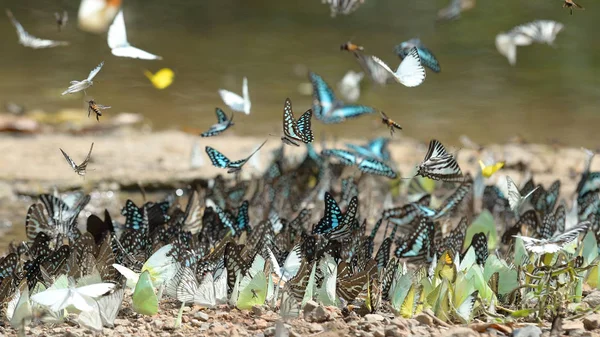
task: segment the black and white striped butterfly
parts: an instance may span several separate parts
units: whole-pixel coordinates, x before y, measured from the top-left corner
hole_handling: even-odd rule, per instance
[[[350,14],[358,9],[359,6],[364,3],[365,0],[323,0],[322,3],[330,5],[331,14],[332,18],[339,14],[346,15]]]
[[[86,172],[87,166],[89,162],[93,148],[94,143],[92,143],[89,151],[88,154],[82,163],[78,165],[61,149],[60,150],[68,163],[77,174],[81,176],[85,176]]]
[[[234,173],[240,171],[244,164],[255,154],[262,148],[267,141],[265,141],[253,152],[247,157],[236,161],[232,161],[225,156],[220,152],[210,146],[206,146],[205,150],[214,167],[223,168],[228,169],[226,173]]]
[[[418,167],[417,175],[420,175],[435,180],[440,180],[448,182],[458,182],[463,181],[463,175],[461,170],[453,155],[449,154],[441,143],[434,139],[430,141],[428,150],[422,163]]]
[[[522,239],[526,249],[537,254],[554,253],[559,251],[567,244],[577,239],[581,233],[585,233],[591,225],[589,221],[584,221],[561,234],[556,235],[548,239],[539,239],[518,235],[514,236]]]
[[[217,118],[217,123],[211,126],[209,130],[199,135],[202,137],[210,137],[218,135],[226,130],[230,127],[234,125],[233,120],[233,113],[231,118],[227,118],[223,110],[217,107],[215,111]]]
[[[307,110],[296,122],[293,113],[291,99],[286,98],[283,111],[283,125],[284,137],[281,138],[284,143],[288,145],[300,146],[300,143],[310,144],[314,139],[313,133],[311,127],[312,109]]]
[[[69,44],[69,42],[63,41],[57,41],[37,38],[26,32],[21,24],[15,18],[10,10],[6,10],[7,15],[15,27],[16,28],[19,40],[19,43],[26,47],[34,48],[34,49],[55,47],[58,46],[65,46]]]
[[[564,25],[558,22],[549,20],[538,20],[517,26],[505,33],[498,34],[495,41],[498,52],[507,58],[511,65],[516,65],[516,52],[517,46],[525,46],[534,43],[547,43],[548,45],[552,45],[557,35],[564,27]]]

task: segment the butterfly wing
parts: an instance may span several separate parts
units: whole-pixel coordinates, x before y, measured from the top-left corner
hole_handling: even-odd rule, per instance
[[[314,139],[313,131],[311,129],[311,125],[312,111],[313,110],[309,109],[298,119],[297,124],[297,128],[299,132],[302,137],[302,141],[305,143],[311,143]]]
[[[207,154],[213,165],[214,166],[220,168],[226,168],[231,162],[230,160],[221,153],[212,147],[206,146],[205,149]]]
[[[385,63],[381,64],[381,60],[374,56],[370,55],[365,55],[356,51],[354,54],[359,64],[365,73],[367,73],[373,82],[380,85],[384,85],[390,82],[394,76],[391,70]],[[380,62],[375,61],[379,60]]]
[[[227,90],[221,89],[218,92],[221,98],[225,104],[233,110],[237,112],[244,112],[244,102],[245,102],[243,98],[237,94]]]
[[[97,74],[102,68],[104,64],[104,61],[102,61],[99,65],[90,72],[87,78],[88,81],[91,81]]]
[[[300,132],[295,119],[293,113],[291,102],[289,98],[287,98],[284,104],[283,115],[283,130],[286,138],[290,139],[292,144],[297,145],[294,141],[302,141],[302,133]]]
[[[73,170],[77,170],[78,165],[61,149],[60,150],[64,157],[67,162],[72,168]]]
[[[360,105],[343,105],[333,110],[330,114],[331,115],[324,118],[323,122],[327,124],[340,123],[347,119],[354,118],[367,114],[376,113],[377,111],[373,108],[368,106]]]
[[[125,47],[129,46],[127,39],[126,29],[124,19],[123,12],[124,11],[120,10],[113,20],[113,22],[109,28],[107,41],[110,48],[112,49]]]
[[[340,160],[342,164],[349,166],[355,165],[357,161],[357,158],[355,154],[349,151],[338,149],[326,149],[321,152],[322,157],[323,156],[332,156]]]
[[[222,124],[220,123],[225,123],[229,120],[228,119],[225,113],[222,109],[217,107],[215,110],[215,112],[217,119],[217,123]]]
[[[317,119],[321,119],[325,117],[330,111],[334,106],[337,100],[332,90],[326,82],[317,73],[310,72],[309,75],[313,88],[313,110]]]
[[[425,80],[426,74],[424,67],[422,66],[418,51],[416,47],[413,47],[410,51],[408,55],[403,59],[399,66],[395,74],[398,81],[402,84],[408,87],[414,87],[419,85]]]
[[[373,159],[369,158],[365,158],[360,162],[358,166],[359,170],[365,173],[374,174],[384,176],[392,179],[396,179],[397,175],[391,167],[384,163],[380,161]]]
[[[137,59],[150,60],[158,60],[162,59],[162,57],[145,51],[135,47],[129,45],[125,47],[119,47],[111,49],[111,53],[116,56],[121,57],[125,57]]]

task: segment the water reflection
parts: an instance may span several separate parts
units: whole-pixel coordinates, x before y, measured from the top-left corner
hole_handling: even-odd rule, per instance
[[[596,146],[595,127],[599,123],[597,74],[599,69],[600,51],[592,32],[599,13],[589,9],[571,16],[556,2],[526,2],[515,0],[480,2],[457,21],[440,24],[435,22],[437,10],[446,5],[446,1],[418,0],[403,1],[367,0],[356,13],[331,19],[328,8],[317,0],[293,1],[197,0],[125,2],[124,8],[129,40],[137,47],[154,52],[164,57],[163,61],[145,61],[115,57],[110,53],[105,36],[80,32],[74,23],[79,1],[64,1],[61,9],[54,1],[4,0],[5,4],[32,35],[70,41],[72,46],[45,50],[31,50],[18,45],[15,31],[6,16],[0,25],[0,37],[5,43],[0,58],[0,68],[4,78],[0,83],[0,102],[13,101],[23,104],[29,109],[43,109],[51,112],[66,108],[80,108],[86,113],[82,95],[60,96],[71,80],[84,77],[93,66],[105,59],[106,65],[87,94],[114,108],[106,115],[124,111],[142,113],[156,129],[179,127],[207,128],[214,122],[214,106],[225,107],[217,93],[218,88],[239,92],[243,75],[248,77],[253,110],[249,117],[239,113],[239,123],[232,131],[238,134],[265,134],[279,131],[283,100],[289,96],[299,112],[309,107],[312,98],[300,94],[296,88],[308,79],[294,71],[300,64],[318,73],[334,88],[347,70],[359,68],[352,55],[339,51],[339,45],[351,38],[391,65],[400,62],[392,51],[396,43],[418,36],[435,54],[443,67],[440,74],[429,73],[425,83],[417,88],[406,88],[399,85],[380,87],[364,84],[359,102],[383,110],[404,126],[403,134],[425,140],[433,136],[456,144],[459,134],[467,133],[476,141],[484,143],[502,141],[518,133],[531,141],[546,141],[551,138],[573,145]],[[494,48],[494,38],[497,33],[536,19],[550,19],[565,23],[565,30],[558,35],[555,49],[544,44],[519,48],[517,65],[512,68]],[[368,137],[387,134],[387,130],[372,121],[377,115],[333,126],[316,125],[316,135],[325,130],[339,136],[358,135]],[[145,69],[153,72],[166,67],[175,70],[175,82],[165,90],[156,90],[144,75]],[[72,21],[61,33],[57,32],[54,11],[68,10]]]

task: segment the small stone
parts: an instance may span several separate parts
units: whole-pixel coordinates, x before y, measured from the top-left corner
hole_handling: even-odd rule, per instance
[[[209,319],[209,315],[206,313],[202,311],[199,311],[195,313],[194,317],[199,320],[203,322],[207,322]]]
[[[315,333],[321,332],[325,330],[324,329],[322,325],[317,323],[311,323],[309,327],[310,332]]]
[[[315,322],[321,323],[327,321],[329,318],[330,317],[329,313],[323,306],[319,306],[312,312],[312,316],[313,316]]]
[[[115,319],[114,321],[114,325],[117,326],[129,326],[133,324],[127,319]]]
[[[254,323],[254,327],[257,329],[263,330],[267,328],[269,325],[267,321],[263,319],[255,319]]]
[[[479,334],[473,330],[469,328],[463,327],[454,327],[456,328],[451,328],[444,333],[444,337],[479,337]]]
[[[174,317],[167,317],[163,320],[164,322],[163,329],[167,330],[169,329],[173,329],[173,328],[175,325],[176,318]]]
[[[203,323],[199,328],[200,331],[206,331],[210,328],[210,324],[207,323]]]
[[[78,337],[78,334],[75,333],[70,331],[66,331],[64,334],[64,337]]]
[[[416,319],[420,324],[424,325],[431,326],[433,325],[433,321],[432,317],[426,314],[422,313],[419,314],[414,317],[415,321]]]
[[[387,337],[393,337],[404,336],[404,334],[402,334],[400,329],[397,326],[393,325],[389,325],[384,328],[384,336]]]
[[[382,315],[376,314],[368,314],[363,317],[365,318],[367,322],[373,323],[378,322],[382,322],[384,318]]]
[[[529,325],[522,328],[516,329],[513,332],[513,336],[516,337],[539,337],[543,334],[540,328],[534,325]]]
[[[157,320],[152,321],[152,325],[156,328],[158,329],[162,329],[164,326],[164,322],[160,320],[156,319]]]
[[[406,320],[405,320],[401,318],[397,317],[393,319],[392,319],[390,323],[396,326],[401,330],[408,331]]]
[[[270,327],[264,330],[264,336],[274,336],[275,334],[275,327]]]
[[[570,331],[579,330],[584,330],[584,325],[582,321],[563,321],[562,330],[566,332]]]
[[[263,312],[263,310],[262,306],[258,305],[254,305],[251,309],[252,314],[254,314],[256,316],[262,316]]]
[[[600,305],[600,291],[598,290],[594,290],[594,291],[587,295],[583,300],[583,302],[587,303],[590,307],[594,308]]]
[[[118,333],[123,334],[127,332],[127,328],[124,326],[116,326],[114,330]]]
[[[308,314],[318,307],[319,307],[318,303],[312,300],[310,300],[306,302],[303,309],[304,313],[304,314]]]
[[[196,319],[192,319],[191,322],[192,326],[199,327],[203,324],[198,320]]]
[[[383,329],[378,329],[373,332],[373,336],[376,337],[385,337],[385,333]]]
[[[302,335],[295,331],[290,329],[289,332],[289,337],[301,337]]]
[[[597,329],[600,325],[600,314],[593,314],[587,316],[583,318],[583,324],[586,330],[593,330]]]

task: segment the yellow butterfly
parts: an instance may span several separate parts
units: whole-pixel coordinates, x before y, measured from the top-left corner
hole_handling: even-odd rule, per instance
[[[501,169],[505,164],[502,160],[502,162],[498,162],[492,165],[486,165],[482,162],[484,161],[479,160],[479,164],[480,164],[483,177],[487,178],[491,177],[494,173]]]
[[[145,76],[149,79],[155,88],[160,89],[164,89],[171,85],[173,81],[174,77],[174,73],[171,69],[167,68],[163,68],[154,74],[147,70],[144,72]]]

